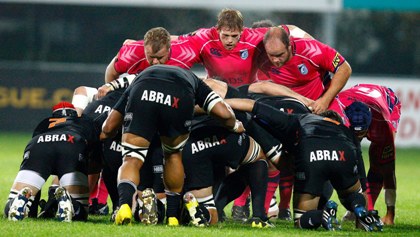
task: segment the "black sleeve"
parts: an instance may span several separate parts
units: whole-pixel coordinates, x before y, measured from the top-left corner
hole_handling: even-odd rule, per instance
[[[127,104],[129,92],[129,90],[126,90],[123,95],[119,98],[118,102],[114,105],[113,109],[118,111],[119,112],[124,115],[125,113],[125,109]]]
[[[213,92],[211,88],[200,79],[197,78],[198,82],[197,90],[195,94],[196,104],[206,110],[206,105],[207,105],[213,100],[221,97],[214,92]]]
[[[290,143],[291,141],[296,139],[296,135],[299,128],[299,121],[297,116],[292,114],[289,115],[275,108],[265,104],[256,101],[252,112],[254,121],[255,120],[271,133],[275,137],[284,143]]]

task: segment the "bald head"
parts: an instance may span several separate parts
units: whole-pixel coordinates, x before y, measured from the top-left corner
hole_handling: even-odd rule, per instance
[[[274,66],[279,67],[283,65],[288,61],[289,61],[292,56],[290,44],[289,36],[285,30],[281,27],[271,27],[264,36],[263,42],[265,50],[270,61]]]
[[[269,29],[264,36],[263,42],[265,46],[265,44],[269,41],[272,40],[276,40],[282,42],[286,47],[289,46],[290,42],[288,33],[281,27],[274,26],[276,27],[270,27]]]

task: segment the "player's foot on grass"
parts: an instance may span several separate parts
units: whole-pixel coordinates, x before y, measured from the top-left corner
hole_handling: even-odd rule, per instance
[[[337,207],[338,207],[337,203],[331,200],[327,202],[324,208],[322,218],[322,222],[321,220],[322,225],[325,229],[330,231],[341,230],[341,227],[336,217],[337,211]]]
[[[64,222],[71,222],[73,217],[75,214],[72,202],[71,197],[67,191],[64,187],[58,187],[55,191],[54,195],[58,203],[58,207],[56,215],[56,217],[59,221]]]
[[[167,225],[171,227],[175,227],[179,226],[179,222],[177,218],[175,217],[170,217],[169,216]]]
[[[143,204],[140,208],[139,212],[139,216],[142,223],[148,225],[153,225],[157,224],[158,220],[157,200],[156,195],[153,190],[154,189],[146,188],[142,193],[142,197],[141,197]]]
[[[29,187],[25,187],[20,191],[11,204],[8,214],[8,219],[14,221],[20,221],[27,217],[29,212],[29,208],[28,203],[30,198],[32,194],[32,190]]]
[[[126,225],[131,224],[132,218],[132,213],[131,209],[128,204],[123,204],[118,210],[115,217],[115,224],[120,225]]]
[[[268,219],[266,220],[265,221],[258,217],[252,217],[246,222],[250,224],[252,228],[273,228],[275,227]]]
[[[192,224],[197,227],[204,227],[208,226],[208,221],[204,214],[202,209],[199,206],[199,204],[195,197],[191,192],[187,192],[183,197],[185,205],[191,219],[191,224]]]

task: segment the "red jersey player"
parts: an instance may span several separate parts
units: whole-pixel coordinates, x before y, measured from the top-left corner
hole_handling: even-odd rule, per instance
[[[382,220],[386,224],[394,224],[396,196],[395,155],[395,138],[400,118],[401,108],[401,104],[399,100],[391,89],[383,86],[368,84],[359,84],[339,93],[328,108],[339,113],[343,118],[345,125],[353,129],[360,138],[366,137],[371,143],[369,147],[369,156],[370,166],[367,177],[368,210],[374,209],[374,205],[381,190],[384,186],[385,194],[385,200],[387,207],[387,213]],[[357,129],[358,118],[353,115],[347,108],[356,101],[364,103],[371,109],[372,119],[370,126],[365,129],[361,128]]]
[[[260,59],[260,68],[268,77],[264,79],[270,79],[275,83],[284,85],[304,96],[315,101],[311,106],[315,113],[319,113],[325,111],[338,92],[343,88],[351,74],[351,67],[343,57],[334,49],[314,39],[289,37],[288,33],[283,29],[279,27],[271,27],[264,37],[264,46],[266,53]],[[323,84],[323,77],[328,72],[334,73],[329,86],[326,89]],[[256,91],[274,95],[276,94],[272,91]],[[258,84],[252,85],[249,88],[251,92]],[[275,87],[268,86],[268,89],[275,90]]]
[[[134,76],[121,77],[121,80],[116,80],[120,75],[125,73],[135,75],[151,65],[160,64],[164,64],[176,66],[186,69],[191,69],[192,65],[199,62],[199,57],[198,52],[195,52],[187,40],[171,41],[171,37],[168,31],[161,27],[155,27],[145,33],[144,40],[136,41],[130,40],[126,41],[119,51],[116,57],[114,57],[107,67],[105,74],[105,80],[106,84],[102,86],[98,89],[84,86],[79,87],[75,90],[72,103],[74,104],[79,113],[94,99],[104,97],[110,90],[127,86],[134,78]]]
[[[148,67],[157,64],[164,64],[176,66],[186,69],[190,69],[194,64],[199,62],[199,58],[198,51],[195,51],[188,40],[183,40],[171,41],[171,36],[165,29],[161,27],[153,28],[146,33],[143,40],[127,43],[123,45],[119,51],[117,56],[111,61],[106,70],[105,79],[106,82],[110,82],[118,78],[119,75],[123,73],[136,74]]]
[[[218,15],[217,26],[209,28],[203,28],[189,34],[179,36],[179,39],[188,39],[194,44],[194,48],[199,51],[201,61],[207,72],[208,78],[218,79],[224,81],[228,84],[235,87],[252,83],[256,80],[256,75],[258,68],[256,58],[263,52],[259,46],[268,28],[250,28],[244,27],[242,14],[238,10],[230,9],[223,9]],[[294,26],[284,25],[282,26],[288,33],[290,26],[290,30],[295,32],[300,35],[305,36],[305,32]]]

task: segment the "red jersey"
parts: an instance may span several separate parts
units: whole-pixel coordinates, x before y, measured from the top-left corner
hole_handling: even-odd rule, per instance
[[[180,36],[179,39],[188,39],[194,43],[195,50],[199,50],[201,61],[207,72],[208,77],[222,80],[233,86],[238,86],[253,83],[256,79],[256,73],[258,68],[254,59],[262,52],[257,46],[261,43],[265,33],[268,28],[257,28],[253,29],[249,28],[244,28],[239,41],[233,50],[226,50],[219,38],[219,35],[216,28],[212,27],[213,28],[202,28],[190,34]]]
[[[396,132],[399,124],[401,109],[401,104],[399,100],[391,89],[386,87],[372,84],[359,84],[346,90],[340,92],[332,102],[328,109],[338,112],[344,120],[344,125],[350,127],[349,121],[344,111],[352,102],[357,101],[363,102],[371,109],[372,117],[371,125],[369,126],[367,138],[371,141],[375,141],[377,139],[383,139],[383,137],[392,137],[392,134],[387,134],[387,131],[392,132]],[[388,129],[382,127],[385,123],[387,125]],[[380,127],[382,129],[374,129],[379,128],[379,123],[383,123]]]
[[[318,99],[323,93],[325,89],[323,82],[323,78],[326,72],[331,72],[335,73],[337,69],[345,60],[336,50],[314,39],[304,39],[290,37],[290,44],[292,47],[292,58],[281,67],[274,66],[269,60],[266,54],[262,54],[260,61],[260,69],[266,76],[262,78],[258,78],[258,80],[271,80],[275,83],[283,85],[304,96],[313,100]]]
[[[144,50],[144,41],[140,40],[135,42],[124,45],[120,49],[116,59],[114,65],[115,70],[119,73],[123,73],[136,74],[140,72],[146,68],[150,66],[146,58]],[[180,40],[176,41],[171,41],[170,55],[169,60],[164,64],[169,65],[177,66],[186,69],[191,69],[194,63],[199,63],[199,56],[198,52],[194,50],[191,46],[191,42],[187,40]]]

